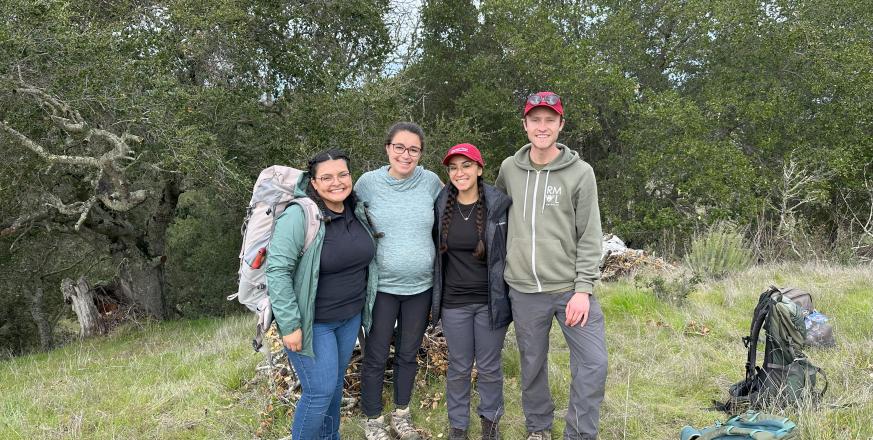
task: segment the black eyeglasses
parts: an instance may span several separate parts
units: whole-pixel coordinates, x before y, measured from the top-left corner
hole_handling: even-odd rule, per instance
[[[410,157],[415,158],[421,156],[422,148],[418,146],[407,146],[401,143],[391,143],[387,145],[390,145],[395,154],[401,155],[408,152]]]
[[[555,94],[551,94],[543,96],[536,94],[528,96],[527,101],[530,105],[538,105],[543,102],[551,106],[553,106],[560,103],[561,97]]]

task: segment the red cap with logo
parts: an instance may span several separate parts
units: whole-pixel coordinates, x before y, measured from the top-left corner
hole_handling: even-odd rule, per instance
[[[528,96],[524,110],[524,117],[534,108],[539,107],[546,107],[551,109],[563,117],[564,113],[563,106],[560,98],[557,94],[547,91],[542,91],[535,94]]]
[[[468,143],[462,143],[451,147],[445,155],[442,164],[447,165],[451,156],[458,155],[464,156],[474,161],[484,168],[484,162],[480,152],[476,146]]]

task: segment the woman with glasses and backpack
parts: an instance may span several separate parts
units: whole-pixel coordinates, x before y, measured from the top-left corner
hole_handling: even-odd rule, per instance
[[[399,122],[388,130],[384,146],[389,164],[364,174],[359,179],[354,189],[362,201],[366,202],[381,237],[376,257],[379,270],[379,286],[373,310],[373,325],[366,339],[361,369],[361,408],[366,418],[364,425],[366,440],[390,440],[389,427],[400,440],[414,440],[420,438],[412,423],[409,405],[417,371],[417,355],[427,325],[432,293],[433,263],[435,253],[432,241],[433,205],[442,185],[436,174],[418,165],[424,146],[424,134],[422,128],[413,123]],[[390,425],[386,424],[383,414],[382,395],[385,371],[392,337],[395,345],[393,372],[393,402],[395,407],[390,416]]]
[[[448,150],[443,160],[450,183],[444,187],[435,203],[437,248],[434,270],[434,290],[431,313],[434,322],[440,319],[448,348],[448,367],[446,383],[446,396],[451,440],[466,440],[469,421],[472,370],[474,361],[478,372],[477,387],[480,398],[477,410],[481,424],[481,439],[486,440],[499,440],[498,421],[504,411],[503,393],[502,350],[507,329],[512,317],[507,285],[503,278],[506,254],[507,214],[511,199],[495,187],[485,184],[482,178],[484,162],[478,149],[473,144],[458,144]]]
[[[375,262],[376,247],[373,232],[363,203],[358,201],[354,192],[348,157],[340,150],[332,149],[313,156],[297,183],[296,196],[312,198],[321,212],[317,234],[309,247],[304,251],[308,217],[301,205],[293,203],[278,217],[268,251],[266,274],[272,308],[287,356],[302,385],[302,393],[293,416],[292,440],[339,439],[340,408],[345,374],[361,325],[369,330],[378,281],[378,273]]]

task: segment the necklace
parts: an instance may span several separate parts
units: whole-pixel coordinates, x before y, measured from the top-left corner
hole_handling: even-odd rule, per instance
[[[456,205],[460,214],[464,221],[468,221],[472,215],[478,204],[478,201],[472,205],[467,215],[466,215],[461,211],[460,202],[456,202]]]

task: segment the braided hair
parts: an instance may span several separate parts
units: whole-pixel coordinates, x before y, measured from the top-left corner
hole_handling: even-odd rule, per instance
[[[336,148],[332,148],[321,152],[312,157],[308,162],[307,167],[307,174],[312,181],[316,178],[316,170],[319,164],[329,160],[343,160],[350,169],[350,160],[347,154],[341,150]],[[306,195],[315,202],[321,212],[323,220],[327,223],[331,222],[332,216],[328,215],[328,209],[321,197],[310,182],[306,187]],[[352,207],[356,204],[356,196],[353,189],[347,199]]]
[[[454,213],[454,205],[456,202],[458,190],[454,185],[449,184],[448,193],[444,210],[440,225],[441,227],[441,233],[439,243],[439,253],[443,254],[448,250],[447,241],[449,229]]]
[[[475,257],[484,262],[486,255],[486,247],[484,243],[484,232],[485,228],[484,221],[485,213],[484,182],[481,176],[477,176],[478,195],[478,199],[476,203],[476,226],[478,241],[473,253]],[[450,184],[448,190],[448,195],[441,220],[441,232],[439,244],[439,253],[444,254],[448,249],[447,241],[451,222],[454,215],[454,208],[457,201],[458,190],[455,186]]]
[[[475,249],[473,255],[480,260],[484,261],[486,256],[486,250],[484,242],[484,234],[485,224],[484,226],[485,213],[484,183],[482,177],[478,175],[477,179],[478,197],[476,209],[477,210],[476,217],[476,225],[478,241]]]

